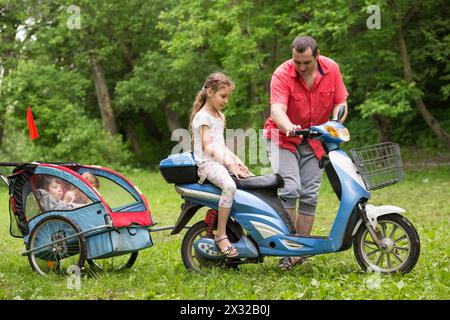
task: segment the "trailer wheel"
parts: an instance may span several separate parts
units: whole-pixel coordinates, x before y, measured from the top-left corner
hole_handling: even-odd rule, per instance
[[[29,262],[33,270],[40,275],[44,276],[50,273],[56,273],[62,275],[66,275],[71,272],[80,272],[84,265],[86,259],[87,253],[86,241],[78,225],[68,218],[61,216],[51,215],[38,222],[31,232],[27,245],[27,251],[33,250],[28,255]]]
[[[127,269],[130,269],[134,264],[137,259],[138,255],[138,251],[136,251],[131,253],[103,259],[88,259],[87,261],[91,269],[95,272],[120,271]]]

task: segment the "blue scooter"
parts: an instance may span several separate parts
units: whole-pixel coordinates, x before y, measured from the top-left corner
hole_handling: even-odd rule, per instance
[[[403,215],[406,210],[392,205],[375,206],[368,203],[370,191],[384,187],[400,181],[403,175],[399,148],[397,144],[387,143],[358,148],[351,151],[354,161],[340,148],[340,144],[350,139],[348,130],[340,122],[332,120],[323,124],[294,132],[308,139],[320,139],[327,155],[321,160],[320,165],[325,170],[333,189],[340,201],[340,205],[330,233],[328,237],[297,235],[290,217],[283,207],[276,190],[284,186],[283,178],[278,173],[235,180],[238,190],[235,196],[227,227],[227,234],[230,240],[239,250],[239,255],[234,258],[227,258],[221,254],[214,241],[214,231],[217,225],[217,212],[221,190],[211,183],[198,184],[197,170],[193,156],[190,152],[170,156],[160,162],[160,170],[167,182],[175,184],[175,188],[184,200],[179,217],[171,234],[178,234],[202,207],[210,208],[204,220],[198,222],[191,226],[183,238],[181,250],[183,263],[187,269],[196,270],[210,266],[225,266],[236,267],[240,264],[262,262],[265,256],[310,256],[341,251],[351,248],[352,244],[357,261],[363,270],[385,273],[409,273],[414,267],[420,255],[420,241],[416,229]]]

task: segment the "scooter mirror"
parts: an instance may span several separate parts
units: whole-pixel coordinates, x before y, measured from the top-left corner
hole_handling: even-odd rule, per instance
[[[341,120],[345,114],[346,105],[345,107],[345,105],[341,105],[339,108],[339,109],[337,117],[337,121],[340,122],[341,122]]]

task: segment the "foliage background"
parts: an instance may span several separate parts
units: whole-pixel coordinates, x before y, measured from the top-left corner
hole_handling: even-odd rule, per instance
[[[77,1],[74,10],[73,1],[24,1],[0,0],[0,159],[4,161],[29,161],[41,159],[44,152],[47,161],[77,161],[121,167],[155,168],[176,143],[169,140],[174,129],[188,127],[188,115],[195,96],[209,72],[220,70],[228,74],[236,84],[236,89],[226,110],[228,128],[260,129],[269,115],[268,94],[271,74],[279,64],[290,58],[290,43],[297,34],[306,34],[316,37],[322,53],[339,63],[349,94],[350,117],[346,124],[351,130],[353,140],[349,146],[392,140],[412,149],[422,149],[436,155],[449,152],[449,144],[438,138],[416,108],[415,99],[422,99],[444,134],[450,131],[449,97],[450,93],[450,43],[448,19],[450,8],[445,0],[413,2],[405,0],[342,0],[334,1],[290,0],[278,1],[256,0],[193,0]],[[26,138],[25,110],[29,104],[32,108],[41,136],[34,147]],[[401,29],[413,75],[412,81],[406,79],[399,40]],[[376,4],[380,10],[380,29],[369,29],[367,22],[373,13],[368,8]],[[105,118],[104,110],[111,110],[112,118]],[[102,85],[106,89],[99,95]]]
[[[449,145],[432,130],[418,110],[416,100],[421,99],[444,133],[450,132],[450,48],[449,25],[450,7],[447,0],[423,1],[393,0],[238,0],[126,0],[114,1],[90,0],[68,1],[0,0],[0,161],[29,161],[40,160],[55,161],[72,161],[109,166],[121,170],[147,195],[154,218],[162,225],[174,224],[182,200],[154,169],[177,142],[169,141],[174,128],[188,128],[188,115],[194,98],[209,73],[220,69],[236,82],[236,89],[226,110],[228,128],[260,129],[270,112],[268,103],[270,76],[279,64],[290,58],[289,44],[297,34],[307,34],[316,37],[322,54],[338,62],[349,93],[350,115],[346,123],[353,139],[345,148],[391,140],[401,144],[406,173],[406,182],[376,192],[371,200],[376,204],[394,204],[406,209],[421,238],[422,252],[416,268],[408,276],[383,276],[361,273],[350,250],[311,258],[305,265],[285,274],[276,268],[276,258],[267,258],[263,265],[244,265],[238,270],[212,270],[198,274],[185,272],[179,251],[182,234],[171,238],[165,233],[154,233],[155,247],[141,252],[138,263],[132,270],[83,277],[81,290],[69,290],[65,278],[40,278],[32,272],[25,258],[20,255],[24,248],[21,240],[9,237],[7,189],[0,187],[0,251],[0,299],[420,299],[448,299],[450,295],[448,234],[449,230]],[[317,218],[313,234],[328,236],[338,204],[329,184],[323,183]],[[29,141],[25,118],[27,105],[32,107],[40,136],[33,144]],[[372,13],[367,11],[371,4],[380,7],[381,29],[368,29],[366,22]],[[405,66],[399,41],[400,31],[405,43],[412,71],[412,80],[405,77]],[[448,164],[436,166],[436,161]]]

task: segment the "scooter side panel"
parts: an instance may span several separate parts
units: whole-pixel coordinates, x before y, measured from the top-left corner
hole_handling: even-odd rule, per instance
[[[342,196],[338,212],[334,223],[330,233],[330,238],[332,242],[333,251],[338,251],[342,246],[347,225],[350,221],[353,210],[358,203],[363,198],[369,199],[371,193],[366,190],[364,183],[350,157],[342,150],[336,150],[329,153],[329,157],[335,171],[338,176],[341,183],[342,192]]]
[[[265,238],[278,234],[288,234],[289,232],[287,227],[282,220],[277,212],[265,202],[251,193],[244,190],[237,190],[231,211],[230,216],[238,222],[242,227],[246,229],[251,236],[255,241],[259,241]],[[176,186],[178,192],[191,202],[203,205],[214,209],[218,209],[218,205],[221,193],[221,190],[212,184],[186,184],[184,185]]]
[[[332,245],[329,239],[317,238],[305,238],[288,236],[289,230],[277,212],[264,201],[249,192],[242,190],[237,190],[230,215],[234,219],[239,223],[258,244],[260,252],[264,255],[271,256],[281,256],[312,255],[329,252],[333,252]],[[217,209],[220,197],[221,190],[212,184],[187,184],[176,186],[178,192],[187,200],[194,203],[212,208]]]
[[[271,236],[278,235],[288,234],[289,232],[288,228],[275,210],[265,202],[256,196],[248,192],[242,190],[238,190],[234,202],[231,214],[232,217],[247,230],[254,240],[258,242]]]
[[[191,184],[184,184],[175,186],[176,191],[181,195],[187,200],[192,203],[197,204],[218,210],[218,206],[221,194],[221,190],[214,185],[210,184],[201,184],[193,183]]]
[[[331,242],[328,238],[306,237],[298,237],[283,235],[278,235],[262,240],[259,247],[261,254],[265,256],[308,256],[326,253],[333,252]]]

